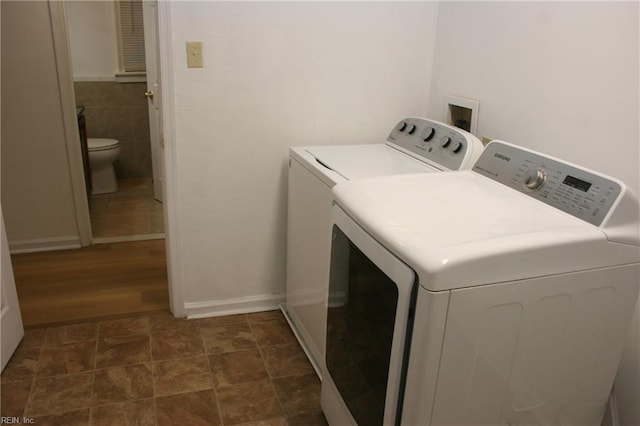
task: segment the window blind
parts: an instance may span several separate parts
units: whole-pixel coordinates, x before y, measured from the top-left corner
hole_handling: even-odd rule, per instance
[[[122,67],[124,72],[141,71],[146,71],[143,15],[142,0],[118,0],[118,8]]]

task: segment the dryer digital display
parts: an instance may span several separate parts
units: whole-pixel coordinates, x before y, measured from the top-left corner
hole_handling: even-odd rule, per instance
[[[562,183],[569,186],[577,189],[583,192],[587,192],[590,188],[592,184],[588,182],[574,177],[569,175],[567,175],[563,181]]]

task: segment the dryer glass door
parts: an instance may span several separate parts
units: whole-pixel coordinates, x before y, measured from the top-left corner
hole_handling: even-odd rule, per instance
[[[355,423],[362,425],[384,425],[397,423],[396,413],[400,403],[404,368],[405,338],[410,321],[414,283],[414,272],[354,224],[342,227],[334,223],[331,262],[327,326],[326,367],[332,383]],[[329,414],[327,419],[336,418]]]

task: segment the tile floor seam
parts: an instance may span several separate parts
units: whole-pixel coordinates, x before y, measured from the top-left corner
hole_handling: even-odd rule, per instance
[[[279,395],[273,382],[273,378],[272,378],[266,363],[261,347],[258,348],[264,366],[267,373],[272,390],[278,404],[283,417],[284,417],[286,422],[288,423],[287,419],[288,417],[281,400]]]
[[[53,416],[60,415],[71,412],[86,409],[91,407],[89,406],[87,407],[83,407],[64,410],[57,410],[49,412],[34,414],[27,416],[32,418],[48,416]],[[58,378],[63,377],[67,377],[81,375],[91,373],[87,371],[77,372],[56,376],[52,376],[44,377],[40,380],[46,380],[51,381]],[[33,389],[30,389],[30,399],[32,394]],[[24,414],[27,415],[26,411],[27,405],[25,405],[25,410]]]
[[[218,412],[218,416],[221,426],[224,426],[224,422],[222,416],[222,408],[220,404],[220,400],[215,380],[214,379],[213,371],[211,365],[209,354],[206,354],[206,346],[201,331],[201,324],[199,320],[197,323],[200,337],[205,351],[205,355],[209,372],[209,376],[211,381],[212,388],[216,400],[216,404]]]
[[[153,418],[154,426],[157,426],[158,424],[158,414],[156,402],[156,398],[154,395],[152,398],[151,396],[151,401],[153,412]]]
[[[94,357],[94,368],[92,372],[92,379],[90,396],[89,401],[89,405],[88,410],[89,408],[89,422],[91,425],[91,413],[92,415],[93,402],[95,387],[96,370],[95,368],[97,364],[97,351],[98,345],[96,341],[96,353]]]
[[[204,353],[207,358],[207,364],[209,369],[210,377],[212,381],[212,386],[213,384],[213,377],[211,373],[211,368],[209,364],[207,349],[206,343],[202,333],[201,323],[198,319],[194,320],[198,331],[198,335],[200,339]]]
[[[256,346],[258,349],[261,348],[262,345],[260,345],[254,331],[254,328],[252,327],[253,321],[250,320],[249,316],[247,316],[247,322],[249,329],[251,333],[254,338]],[[263,358],[263,362],[264,364],[264,360]],[[266,369],[266,365],[265,363],[265,367]],[[262,353],[261,356],[262,358]]]
[[[152,394],[154,413],[154,425],[158,425],[157,411],[156,400],[157,396],[156,391],[156,386],[154,374],[154,367],[152,358],[150,358],[150,364],[151,378]],[[151,352],[151,338],[149,347]]]
[[[256,322],[264,322],[262,321],[252,321],[250,313],[245,317],[250,332],[255,342],[255,347],[258,351],[266,373],[268,378],[270,387],[277,402],[282,416],[286,420],[286,415],[281,402],[276,392],[275,387],[267,369],[266,365],[265,360],[261,351],[262,345],[260,345],[256,337],[254,328],[251,326]],[[254,381],[242,383],[242,384],[251,383],[256,383],[264,381],[264,379]],[[223,426],[227,426],[224,422],[224,418],[221,411],[220,413],[223,424]],[[228,352],[221,352],[224,353],[230,353]],[[252,421],[248,422],[251,423]]]
[[[35,385],[35,378],[32,378],[31,383],[27,397],[27,401],[26,401],[21,414],[22,416],[26,416],[26,414],[27,408],[33,392]]]
[[[147,336],[151,337],[151,332],[149,331],[145,333],[141,332],[135,332],[127,334],[118,334],[110,336],[103,336],[103,338],[115,338],[126,337]],[[98,323],[99,325],[103,322],[108,322],[106,321],[101,321]],[[116,320],[107,320],[110,321],[118,321]],[[143,317],[139,317],[141,318],[145,318],[144,315]],[[99,327],[100,330],[103,327]],[[101,337],[98,337],[98,341],[99,339]]]
[[[90,407],[91,408],[99,408],[106,407],[123,404],[136,402],[153,399],[155,397],[151,396],[146,396],[148,397],[144,397],[130,400],[111,402]]]
[[[151,335],[149,334],[135,333],[131,333],[133,334],[119,335],[109,336],[105,336],[104,339],[117,338],[136,337],[151,337]]]
[[[98,367],[94,369],[94,371],[99,372],[112,369],[119,368],[131,367],[143,365],[151,363],[151,361],[141,361],[136,363],[123,365],[118,365],[103,367]]]
[[[262,347],[258,347],[258,350],[267,374],[269,378],[270,381],[273,381],[273,378],[271,373],[267,365],[266,359],[264,353],[263,354],[263,349]]]
[[[210,388],[197,390],[198,391],[186,390],[164,395],[156,395],[155,390],[155,376],[153,367],[152,369],[152,379],[154,383],[154,397],[164,397],[202,391],[211,389],[215,391],[213,380],[211,376],[207,355],[201,354],[202,355],[197,355],[186,357],[174,358],[152,362],[154,368],[155,364],[169,362],[173,362],[204,357],[207,364],[207,368],[209,372],[209,378]]]
[[[24,407],[22,411],[24,417],[27,413],[27,408],[28,408],[33,396],[36,384],[36,372],[38,368],[40,362],[40,358],[44,347],[44,338],[40,345],[38,355],[38,361],[36,364],[35,370],[32,375],[31,380],[31,384],[28,395],[27,400]],[[46,338],[46,331],[45,336]]]
[[[150,362],[153,363],[154,360],[153,355],[153,344],[151,330],[151,324],[149,324],[149,330],[146,336],[148,339],[148,353]],[[151,322],[149,319],[149,323]]]

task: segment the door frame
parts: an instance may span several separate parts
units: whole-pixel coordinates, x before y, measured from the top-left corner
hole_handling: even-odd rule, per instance
[[[54,53],[56,64],[64,133],[65,137],[67,157],[69,162],[69,170],[72,194],[74,202],[76,221],[80,245],[84,247],[90,245],[92,240],[92,234],[89,210],[89,202],[86,187],[76,109],[72,67],[66,15],[63,2],[49,0],[48,4],[54,45]]]
[[[82,246],[90,245],[92,238],[88,202],[86,191],[75,108],[75,99],[69,42],[64,2],[49,0],[49,5],[60,91],[61,102],[69,162],[70,179],[74,196],[77,226]],[[161,131],[165,148],[164,165],[165,177],[163,211],[165,226],[165,238],[170,310],[175,317],[182,317],[186,316],[184,304],[183,286],[179,285],[178,233],[176,220],[177,188],[175,175],[176,163],[174,146],[175,124],[173,113],[174,105],[172,96],[163,96],[161,101],[162,117]],[[170,2],[157,1],[158,56],[160,64],[160,74],[163,78],[163,93],[173,93],[173,71],[172,64]]]
[[[145,94],[147,98],[151,155],[152,163],[153,185],[154,196],[159,202],[163,202],[164,193],[163,189],[164,181],[164,173],[162,155],[163,146],[161,130],[162,126],[162,89],[162,77],[160,73],[158,41],[158,15],[157,10],[158,4],[157,0],[145,0],[143,4],[144,36],[146,71],[146,90]]]
[[[181,264],[179,247],[180,237],[177,219],[179,215],[177,210],[178,202],[177,159],[175,145],[175,117],[174,92],[173,83],[174,79],[173,66],[173,54],[171,32],[171,2],[165,1],[157,1],[157,7],[158,59],[160,64],[161,88],[161,109],[162,113],[161,126],[162,141],[164,148],[163,164],[164,170],[164,197],[163,208],[165,224],[165,237],[170,306],[173,316],[182,318],[186,316],[184,289],[182,283],[180,271]]]

